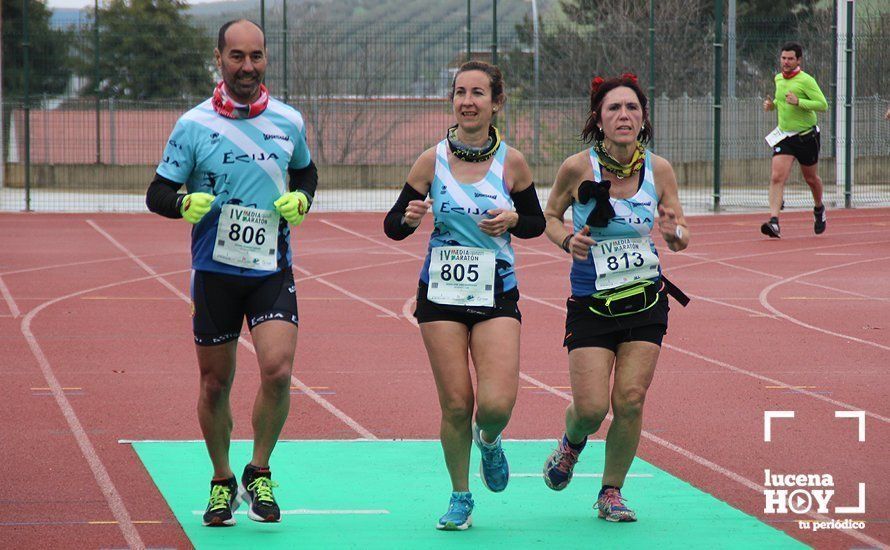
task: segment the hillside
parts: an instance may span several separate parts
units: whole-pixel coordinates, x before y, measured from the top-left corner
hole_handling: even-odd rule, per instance
[[[372,28],[376,33],[391,31],[397,34],[405,34],[408,30],[421,37],[425,31],[434,30],[435,35],[458,33],[462,35],[465,31],[467,1],[463,0],[288,0],[287,5],[288,30],[295,30],[311,26],[314,30],[321,26],[346,31],[366,32]],[[244,0],[191,5],[190,12],[202,25],[212,28],[234,17],[244,16],[259,21],[259,0]],[[531,2],[499,1],[497,9],[499,39],[511,40],[515,34],[514,26],[531,13]],[[474,0],[472,4],[472,33],[490,33],[492,20],[492,0]],[[282,0],[270,0],[265,3],[267,32],[273,33],[282,27]],[[550,7],[556,5],[556,0],[538,0],[538,7],[542,14]]]

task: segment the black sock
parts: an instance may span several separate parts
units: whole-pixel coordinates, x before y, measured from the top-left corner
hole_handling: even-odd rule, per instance
[[[568,438],[566,434],[564,434],[564,440],[567,445],[572,449],[579,452],[583,450],[585,446],[587,441],[586,435],[582,442],[576,444],[571,442]]]
[[[774,216],[769,219],[770,223],[774,223],[778,224],[779,220],[777,219],[779,218]]]
[[[598,498],[602,496],[605,491],[609,489],[615,489],[620,491],[620,487],[613,486],[609,485],[603,485],[599,493]]]
[[[814,207],[814,212],[817,213],[822,213],[824,210],[825,209],[824,204],[816,207]]]

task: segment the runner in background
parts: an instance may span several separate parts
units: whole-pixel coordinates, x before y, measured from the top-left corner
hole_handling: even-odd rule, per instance
[[[827,102],[815,79],[800,68],[803,53],[802,46],[795,42],[787,42],[781,47],[780,61],[782,71],[775,76],[775,98],[765,98],[763,105],[765,111],[777,110],[778,124],[775,130],[766,136],[766,140],[773,150],[769,193],[770,219],[761,225],[761,232],[772,238],[780,238],[779,214],[783,204],[784,187],[790,173],[794,158],[798,160],[804,178],[811,191],[814,201],[814,232],[819,235],[825,231],[827,221],[823,197],[823,184],[818,172],[818,163],[821,141],[816,112],[828,110]]]

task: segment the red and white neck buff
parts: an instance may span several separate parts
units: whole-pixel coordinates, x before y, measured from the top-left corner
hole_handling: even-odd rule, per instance
[[[797,75],[802,70],[800,66],[799,66],[790,72],[788,72],[782,71],[782,76],[786,79],[790,79]]]
[[[239,119],[252,118],[258,116],[267,108],[269,100],[269,95],[266,87],[260,83],[260,95],[256,100],[248,105],[241,104],[234,102],[228,94],[223,81],[220,81],[214,89],[212,100],[212,104],[215,111],[222,116],[233,119]]]

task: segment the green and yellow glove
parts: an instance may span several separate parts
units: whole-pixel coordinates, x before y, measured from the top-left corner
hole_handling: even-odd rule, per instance
[[[273,204],[278,212],[289,224],[297,226],[301,224],[305,216],[309,209],[309,199],[302,191],[294,191],[286,193],[276,200]]]
[[[197,224],[210,210],[215,197],[209,193],[196,192],[184,196],[180,207],[180,211],[184,219],[192,224]]]

